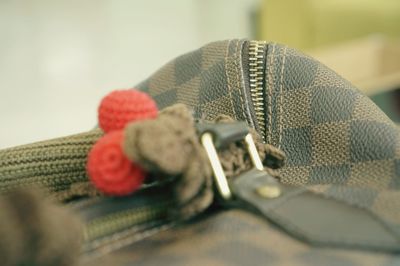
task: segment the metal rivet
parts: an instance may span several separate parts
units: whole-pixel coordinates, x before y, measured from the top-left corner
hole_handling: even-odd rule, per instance
[[[256,190],[256,191],[258,195],[264,198],[268,198],[270,199],[279,197],[281,194],[281,190],[278,186],[274,185],[263,185],[265,186],[258,187]]]

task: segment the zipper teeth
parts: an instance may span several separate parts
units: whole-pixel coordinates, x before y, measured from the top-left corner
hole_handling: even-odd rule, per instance
[[[168,229],[174,226],[176,224],[172,222],[154,222],[145,226],[137,226],[123,230],[123,231],[116,233],[111,236],[99,239],[85,245],[82,251],[85,255],[83,258],[85,260],[89,260],[101,256],[105,254],[129,245],[160,232]]]
[[[121,230],[128,227],[134,226],[148,222],[153,220],[162,219],[165,215],[168,204],[159,204],[157,205],[140,207],[124,211],[111,214],[104,217],[97,218],[93,220],[86,225],[84,230],[84,234],[85,240],[89,242],[101,237],[112,234]]]
[[[264,49],[267,41],[250,41],[249,46],[249,78],[250,92],[255,112],[256,119],[258,124],[261,129],[261,133],[264,140],[266,136],[265,110],[264,99],[264,70],[265,58]]]

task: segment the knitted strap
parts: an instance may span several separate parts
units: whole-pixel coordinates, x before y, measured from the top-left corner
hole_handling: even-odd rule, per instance
[[[162,173],[168,176],[181,175],[176,185],[176,194],[178,202],[185,205],[195,198],[199,200],[195,205],[208,206],[212,200],[211,189],[211,174],[208,168],[208,161],[197,139],[194,123],[190,110],[183,105],[177,104],[161,111],[158,118],[147,121],[138,122],[128,126],[125,133],[127,137],[124,146],[125,152],[132,157],[133,161],[139,163],[150,172]],[[99,128],[88,132],[56,139],[0,150],[0,194],[19,187],[28,187],[34,185],[45,188],[52,196],[61,201],[80,196],[91,196],[98,193],[89,181],[86,169],[87,156],[91,148],[103,134]],[[221,151],[221,159],[228,176],[234,176],[250,168],[251,164],[244,151],[243,147],[232,144],[226,152]],[[283,153],[276,157],[269,146],[262,143],[260,138],[254,130],[253,133],[262,159],[269,155],[283,160]],[[218,117],[214,122],[234,122],[230,117]],[[267,164],[267,169],[275,177],[275,172]],[[202,194],[206,203],[199,204]],[[205,185],[204,195],[199,192]]]
[[[69,190],[72,184],[82,182],[87,182],[88,178],[86,172],[86,157],[88,152],[98,138],[102,136],[102,130],[95,129],[88,132],[61,138],[0,150],[0,193],[19,187],[35,185],[47,188],[51,192],[59,192]]]

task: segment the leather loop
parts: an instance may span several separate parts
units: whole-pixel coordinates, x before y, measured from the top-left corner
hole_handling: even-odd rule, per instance
[[[333,199],[327,198],[303,188],[279,184],[275,179],[270,176],[265,172],[254,169],[235,178],[231,184],[231,188],[237,198],[245,203],[246,208],[256,209],[260,214],[280,227],[288,233],[300,239],[319,246],[331,246],[356,248],[395,252],[400,251],[400,242],[395,233],[390,230],[378,217],[363,209],[355,207]],[[265,187],[273,187],[276,186],[280,192],[277,197],[267,197],[260,192],[260,188]]]

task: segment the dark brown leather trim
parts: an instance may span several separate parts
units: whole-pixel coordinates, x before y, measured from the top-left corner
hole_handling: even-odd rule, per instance
[[[375,216],[366,210],[349,205],[311,192],[304,188],[298,188],[291,186],[286,186],[279,184],[271,177],[267,173],[254,170],[237,177],[232,184],[232,189],[237,196],[259,212],[265,217],[273,222],[292,235],[300,239],[319,246],[323,245],[332,246],[357,248],[388,251],[400,251],[400,243],[396,235],[392,232]],[[265,198],[256,193],[257,188],[265,185],[274,186],[278,186],[281,191],[281,195],[276,198]]]

